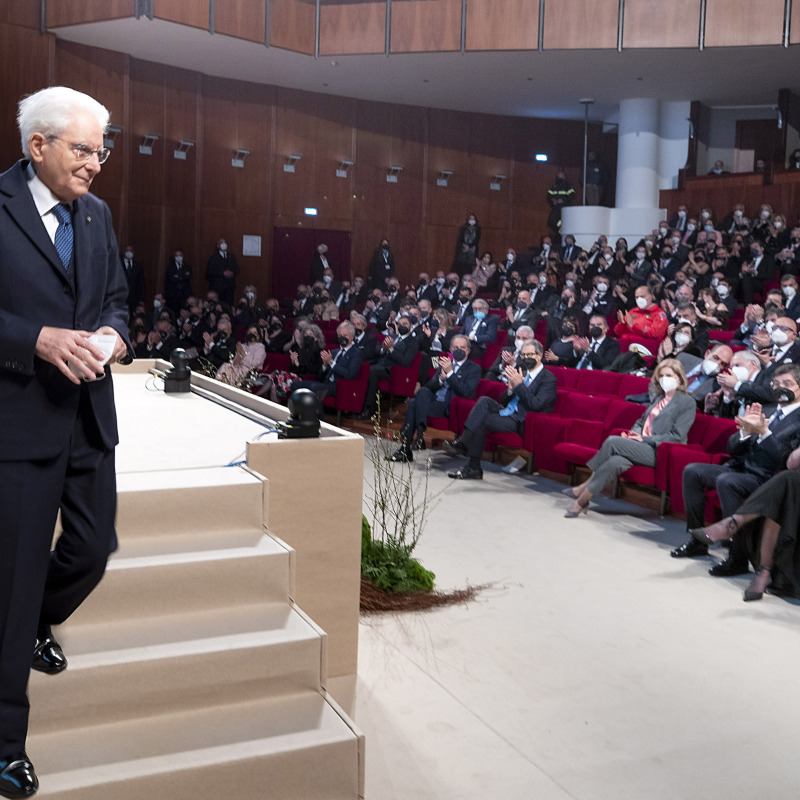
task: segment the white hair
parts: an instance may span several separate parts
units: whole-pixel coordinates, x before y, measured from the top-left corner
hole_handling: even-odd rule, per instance
[[[103,105],[88,95],[64,86],[52,86],[25,97],[19,102],[17,119],[23,154],[27,157],[31,156],[29,144],[32,134],[39,133],[47,137],[58,137],[70,125],[77,110],[85,111],[95,117],[104,134],[108,128],[110,113]]]

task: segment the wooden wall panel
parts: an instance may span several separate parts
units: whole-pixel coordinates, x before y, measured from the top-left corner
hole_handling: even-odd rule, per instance
[[[165,191],[166,205],[171,209],[181,208],[196,211],[198,160],[198,144],[203,142],[197,125],[200,115],[198,105],[202,83],[199,75],[193,72],[168,67],[165,72],[165,119],[164,123]],[[195,145],[188,152],[185,160],[175,159],[174,154],[181,140],[193,141]]]
[[[386,24],[386,0],[374,0],[353,4],[347,3],[341,4],[334,0],[321,5],[320,13],[320,54],[325,55],[380,53],[385,52]]]
[[[266,30],[266,8],[264,0],[215,0],[214,27],[216,33],[232,36],[242,39],[258,42],[264,42]]]
[[[492,228],[508,229],[511,222],[509,214],[510,208],[511,187],[514,177],[514,171],[511,133],[513,124],[511,118],[485,115],[476,115],[471,119],[470,132],[471,173],[470,194],[472,202],[480,207],[480,215],[474,205],[471,212],[476,214],[479,222],[485,231]],[[499,181],[500,191],[489,188],[495,175],[506,175],[504,180]],[[485,246],[482,240],[481,249]]]
[[[624,16],[623,43],[624,48],[687,48],[698,47],[699,39],[700,13],[701,0],[671,0],[667,4],[661,0],[626,0]]]
[[[315,51],[316,23],[316,8],[315,3],[308,0],[270,0],[269,9],[269,37],[271,46],[277,47],[313,55]]]
[[[785,5],[784,0],[738,0],[733,9],[730,0],[707,0],[706,12],[705,43],[706,47],[778,44],[782,42]]]
[[[38,31],[40,27],[41,17],[41,8],[39,3],[31,2],[19,2],[19,0],[0,0],[0,19],[6,24],[24,27],[32,28]]]
[[[530,0],[469,0],[467,7],[466,34],[466,50],[534,50],[538,48],[539,4]]]
[[[461,0],[427,0],[427,2],[394,2],[392,6],[391,31],[391,52],[435,52],[460,50],[461,42],[461,21],[462,5]]]
[[[2,42],[0,49],[0,100],[4,112],[2,116],[3,123],[0,127],[0,153],[4,170],[22,156],[21,145],[16,125],[16,106],[22,97],[46,86],[50,83],[49,75],[50,51],[51,39],[31,29],[0,23],[0,35]]]
[[[794,44],[796,43],[800,43],[800,3],[793,2],[790,20],[790,43]]]
[[[424,108],[405,106],[393,106],[392,114],[391,163],[402,166],[403,170],[398,179],[397,185],[384,182],[390,201],[390,221],[392,225],[419,225],[424,221],[426,213],[425,202],[424,171],[426,140],[426,112]]]
[[[47,28],[51,28],[107,20],[133,17],[135,12],[135,0],[48,0],[46,11]],[[28,0],[29,5],[35,4]]]
[[[464,115],[453,111],[430,109],[429,116],[427,199],[427,224],[435,226],[456,225],[456,229],[471,211],[470,205],[470,129],[464,123]],[[449,170],[453,172],[445,188],[436,185],[440,170]]]
[[[204,29],[209,29],[209,0],[153,0],[153,12],[155,18],[174,22]]]
[[[619,0],[559,0],[559,3],[549,2],[545,3],[543,45],[545,49],[595,49],[616,48],[617,38]]]

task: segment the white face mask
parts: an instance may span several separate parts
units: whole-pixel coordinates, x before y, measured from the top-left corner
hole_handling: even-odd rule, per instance
[[[652,240],[645,240],[646,247],[647,246],[652,248],[653,242]]]
[[[686,211],[684,210],[679,210],[678,212],[678,216],[681,218],[685,218],[686,216]]]
[[[678,386],[678,381],[675,377],[669,376],[664,376],[659,379],[659,383],[662,389],[666,394],[676,390]]]
[[[719,279],[715,278],[714,277],[711,281],[711,286],[713,287],[717,287],[719,283]]]
[[[162,306],[162,301],[158,299],[154,299],[153,305],[155,309],[160,309]]]
[[[691,338],[689,334],[682,332],[675,334],[675,342],[678,346],[682,347],[687,345],[691,340]]]
[[[227,244],[223,242],[223,243],[219,245],[219,250],[222,252],[226,252],[227,250]]]
[[[124,255],[125,258],[131,260],[133,259],[134,253],[131,251],[126,251]]]
[[[323,280],[325,287],[329,287],[332,281],[332,280],[331,276],[324,276]]]
[[[565,285],[570,288],[573,288],[574,286],[574,281],[570,280],[566,280]]]
[[[596,287],[598,294],[603,294],[607,292],[608,287],[609,286],[605,283],[599,282]]]
[[[710,213],[707,211],[702,211],[701,216],[703,219],[707,219],[710,217]]]
[[[514,262],[514,255],[511,253],[507,253],[507,261],[509,264]]]
[[[709,358],[705,358],[702,364],[702,371],[705,375],[709,377],[718,373],[719,371],[719,364],[715,361]]]
[[[776,229],[777,230],[781,229],[783,224],[781,221],[777,221],[773,224]]]
[[[679,318],[678,320],[678,324],[687,324],[692,325],[691,320],[689,320],[685,318]]]
[[[545,276],[544,278],[543,276],[539,278],[539,285],[543,287],[544,286],[547,284],[547,280]]]
[[[641,309],[645,309],[648,305],[648,301],[646,297],[636,297],[636,305]]]
[[[516,339],[515,339],[515,349],[518,354],[522,347],[526,342],[524,341],[526,340]]]
[[[791,300],[796,294],[796,288],[790,285],[788,285],[783,287],[783,292],[787,299]]]
[[[686,225],[688,233],[689,232],[693,232],[695,229],[695,225],[691,223],[690,223]]]
[[[718,294],[721,299],[723,299],[727,297],[729,293],[728,288],[725,286],[718,286],[717,289]]]
[[[470,219],[468,224],[472,226],[476,224],[476,220],[474,219]]]
[[[762,210],[760,214],[761,219],[762,219],[766,220],[769,216],[769,212],[765,210]]]
[[[743,382],[747,381],[749,377],[749,371],[747,367],[743,366],[735,366],[731,368],[731,372],[734,374],[738,381]]]
[[[774,321],[770,320],[765,323],[765,328],[768,333],[771,333],[774,327]]]
[[[659,230],[660,234],[662,237],[666,235],[668,231],[667,232],[667,228],[663,227],[660,227]]]
[[[736,218],[740,218],[743,216],[743,212],[741,210],[737,210],[733,213]]]
[[[787,333],[781,330],[774,329],[770,334],[772,342],[780,347],[786,344],[789,338]]]
[[[438,286],[443,286],[445,282],[445,278],[441,277],[436,279],[438,280],[436,281]]]
[[[673,237],[672,240],[672,242],[675,247],[679,246],[680,242],[680,237]]]
[[[637,261],[641,261],[640,262],[644,260],[645,254],[643,253],[637,252],[636,255]]]
[[[175,256],[175,263],[180,266],[183,262],[183,256]]]

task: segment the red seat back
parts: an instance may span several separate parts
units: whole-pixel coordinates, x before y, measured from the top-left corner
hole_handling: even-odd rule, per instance
[[[622,375],[617,393],[619,397],[624,398],[630,395],[637,395],[647,393],[650,382],[650,378],[642,376],[632,375]]]
[[[608,372],[600,370],[576,370],[577,374],[577,380],[576,389],[581,392],[586,394],[593,395],[605,394],[612,395],[617,395],[622,376],[618,373]]]
[[[580,419],[598,421],[603,421],[609,404],[612,400],[607,396],[595,396],[583,394],[579,392],[571,392],[563,407],[560,412],[561,416],[567,417],[573,419]]]
[[[702,450],[709,454],[726,453],[728,441],[732,435],[736,432],[737,426],[734,420],[721,418],[710,417],[706,417],[706,426],[701,443]]]
[[[558,389],[574,389],[577,384],[579,370],[565,367],[547,367],[548,370],[555,375],[557,382]]]

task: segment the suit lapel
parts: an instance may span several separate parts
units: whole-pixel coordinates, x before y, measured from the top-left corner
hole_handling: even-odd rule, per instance
[[[96,222],[88,211],[84,197],[76,201],[73,217],[74,243],[74,265],[76,286],[80,287],[84,282],[88,285],[91,279],[90,273],[91,267],[91,228]]]
[[[69,281],[58,253],[45,228],[27,185],[25,173],[25,162],[20,161],[5,174],[0,190],[9,195],[4,204],[7,211],[22,231],[39,251],[46,258],[62,280],[68,285]]]

